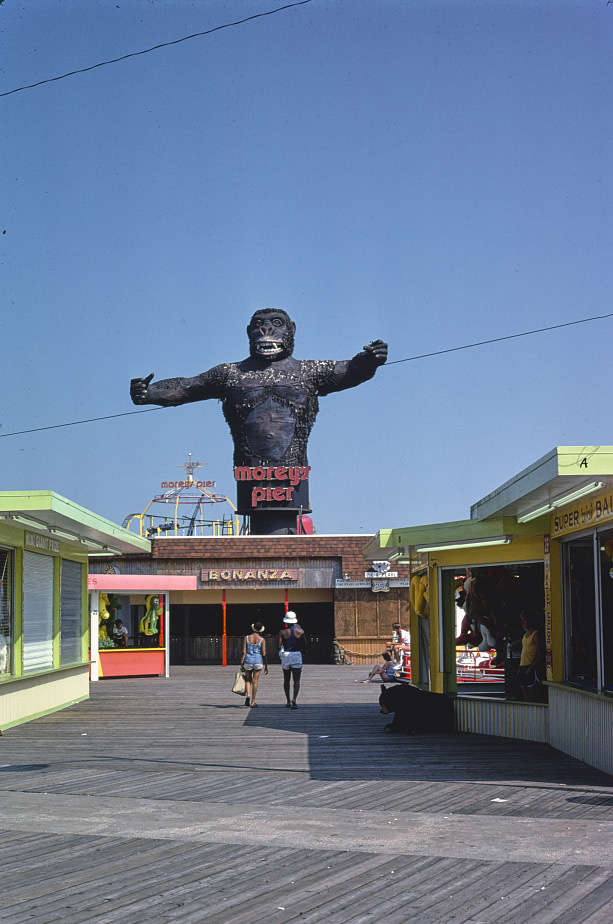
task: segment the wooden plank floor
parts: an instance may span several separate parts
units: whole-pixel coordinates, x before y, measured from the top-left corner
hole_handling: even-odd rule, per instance
[[[192,924],[240,924],[244,922],[358,924],[382,920],[389,924],[609,924],[613,918],[613,779],[543,745],[472,735],[385,736],[382,728],[389,719],[378,713],[378,687],[356,682],[366,673],[361,666],[306,666],[299,710],[285,709],[280,667],[262,679],[258,709],[246,709],[230,691],[234,668],[173,667],[171,679],[135,678],[92,683],[91,700],[8,731],[0,739],[0,868],[2,875],[0,921],[75,924]]]

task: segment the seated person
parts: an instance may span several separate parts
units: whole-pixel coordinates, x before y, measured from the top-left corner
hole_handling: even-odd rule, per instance
[[[392,643],[387,645],[387,650],[391,653],[392,659],[396,662],[400,662],[402,653],[405,651],[410,652],[410,633],[406,630],[402,629],[400,623],[392,623]]]
[[[375,664],[366,679],[361,681],[363,683],[368,683],[376,678],[378,682],[392,682],[396,680],[395,668],[390,651],[386,651],[382,653],[384,664]]]
[[[113,631],[113,639],[116,647],[127,647],[128,637],[128,630],[123,624],[121,619],[116,619]]]

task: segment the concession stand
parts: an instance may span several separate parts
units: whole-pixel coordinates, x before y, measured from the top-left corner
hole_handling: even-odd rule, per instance
[[[381,530],[365,550],[365,559],[384,554],[392,561],[409,564],[411,571],[412,678],[422,687],[455,697],[457,726],[460,730],[542,741],[607,772],[613,774],[613,446],[566,446],[555,448],[472,506],[470,520]],[[535,620],[543,652],[542,667],[529,691],[514,684],[521,647],[517,618],[529,612]],[[488,677],[466,679],[459,661],[482,658],[490,670]],[[427,587],[427,606],[417,613],[413,582],[419,581]],[[459,617],[477,614],[472,623]]]
[[[127,530],[51,491],[0,491],[0,690],[1,728],[6,729],[89,698],[89,628],[87,582],[88,560],[93,553],[102,562],[129,552],[141,554],[150,551],[150,540],[130,534]]]
[[[158,575],[120,574],[118,565],[109,565],[104,573],[89,574],[88,587],[90,598],[91,638],[91,679],[95,681],[103,678],[153,675],[169,677],[170,627],[170,592],[175,591],[187,591],[196,589],[196,577],[164,574]],[[124,628],[123,634],[117,632],[118,619]]]

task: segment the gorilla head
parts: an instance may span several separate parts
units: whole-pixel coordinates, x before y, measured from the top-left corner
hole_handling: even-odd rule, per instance
[[[250,356],[270,362],[274,362],[292,355],[294,346],[295,325],[285,311],[278,309],[262,309],[255,312],[250,321],[247,329],[250,345]]]

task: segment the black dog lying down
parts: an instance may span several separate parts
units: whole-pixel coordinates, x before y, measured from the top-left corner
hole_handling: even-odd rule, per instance
[[[379,699],[382,714],[394,714],[393,721],[384,727],[386,732],[397,733],[449,732],[454,730],[455,720],[453,701],[445,695],[422,690],[410,684],[404,683],[387,687],[383,686]]]

